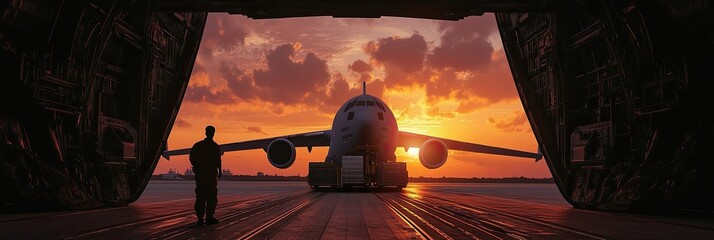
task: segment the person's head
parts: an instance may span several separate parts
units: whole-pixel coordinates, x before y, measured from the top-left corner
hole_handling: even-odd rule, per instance
[[[215,128],[213,126],[209,125],[205,128],[205,133],[207,138],[212,139],[214,136],[215,132]]]

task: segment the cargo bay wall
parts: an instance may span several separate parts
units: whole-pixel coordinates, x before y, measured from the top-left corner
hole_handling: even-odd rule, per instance
[[[10,1],[0,5],[0,44],[0,64],[3,70],[0,85],[0,187],[2,202],[35,206],[61,206],[69,208],[81,208],[111,204],[125,204],[139,197],[152,173],[183,96],[198,48],[207,13],[169,12],[153,12],[146,1]]]

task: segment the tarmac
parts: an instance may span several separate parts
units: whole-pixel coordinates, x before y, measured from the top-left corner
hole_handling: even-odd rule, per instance
[[[663,216],[574,209],[565,202],[553,184],[500,184],[412,183],[405,189],[388,188],[312,189],[303,182],[219,182],[219,201],[216,213],[219,224],[195,226],[196,217],[193,212],[193,190],[191,181],[152,181],[138,201],[127,206],[76,211],[0,214],[0,239],[548,239],[714,239],[714,213],[694,212]]]

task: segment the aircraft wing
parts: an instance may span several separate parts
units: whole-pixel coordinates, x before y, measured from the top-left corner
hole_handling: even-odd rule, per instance
[[[260,139],[224,144],[219,144],[221,151],[221,155],[225,152],[258,149],[266,150],[268,146],[273,140],[281,138],[288,140],[296,147],[308,147],[309,152],[315,146],[329,146],[331,137],[331,130],[327,130],[323,131],[320,131],[304,133]],[[170,156],[183,155],[189,155],[191,148],[185,148],[183,149],[164,151],[162,155],[165,159],[170,159]]]
[[[542,154],[538,153],[533,153],[510,149],[490,146],[453,140],[406,132],[399,131],[397,146],[406,148],[413,147],[420,147],[426,141],[430,139],[435,139],[443,142],[449,150],[456,150],[490,154],[519,157],[532,158],[537,161],[542,158]]]

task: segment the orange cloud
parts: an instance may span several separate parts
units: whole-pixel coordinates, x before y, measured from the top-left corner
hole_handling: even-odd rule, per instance
[[[235,101],[231,94],[224,90],[216,89],[206,86],[189,86],[186,92],[184,99],[188,101],[195,102],[200,102],[205,101],[214,104],[230,104],[235,102]]]
[[[492,117],[488,118],[488,122],[494,126],[494,127],[502,132],[518,132],[531,130],[524,124],[528,122],[524,112],[518,111],[514,111],[510,116],[498,117]]]
[[[261,99],[272,102],[277,102],[287,104],[291,104],[304,101],[314,92],[321,89],[330,82],[331,77],[325,60],[318,57],[312,53],[307,53],[303,59],[294,61],[296,53],[295,45],[289,44],[285,44],[276,48],[266,55],[267,69],[257,69],[253,71],[253,77],[254,83],[257,89],[257,94]]]
[[[415,33],[408,38],[390,37],[382,38],[377,41],[371,41],[366,44],[363,50],[370,55],[373,59],[382,64],[396,67],[399,70],[407,73],[423,70],[424,61],[427,51],[427,44],[423,36]]]
[[[440,112],[440,111],[439,107],[434,107],[426,113],[429,114],[427,115],[434,117],[448,118],[452,118],[455,117],[455,114],[451,112]]]
[[[264,135],[268,135],[267,133],[262,130],[262,127],[256,126],[244,126],[245,129],[249,132],[258,133]]]
[[[244,44],[245,40],[248,35],[248,31],[243,25],[236,22],[234,18],[227,14],[210,14],[207,20],[204,30],[199,53],[203,58],[212,59],[213,55],[216,50],[230,48]]]
[[[175,126],[182,128],[192,128],[192,124],[186,120],[182,118],[177,118],[174,124],[175,124]]]
[[[371,72],[373,68],[372,67],[371,65],[360,59],[356,60],[352,63],[353,64],[348,65],[348,69],[349,69],[355,72],[360,73]]]

